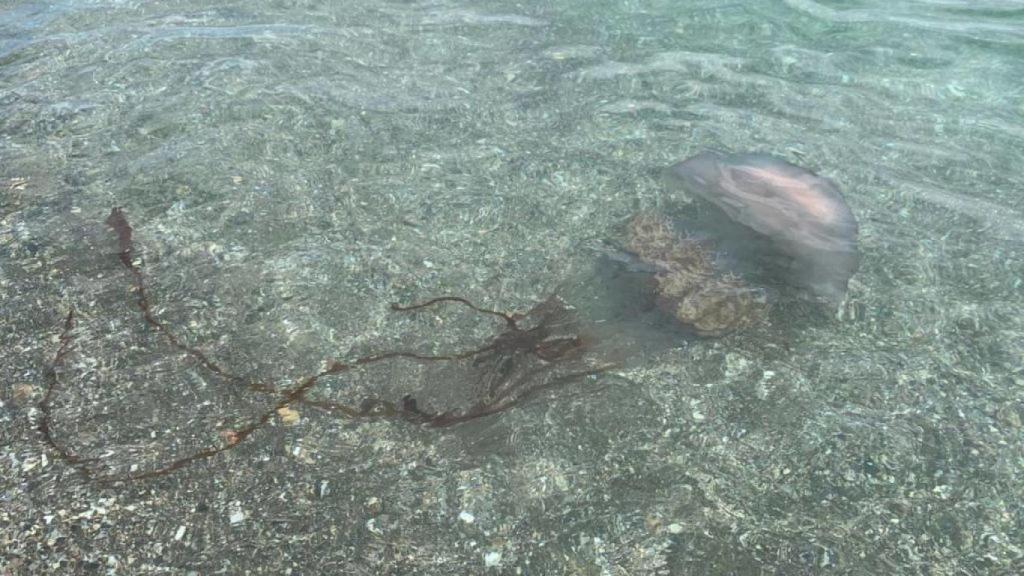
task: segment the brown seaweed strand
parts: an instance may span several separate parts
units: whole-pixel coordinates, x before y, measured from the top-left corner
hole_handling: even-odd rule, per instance
[[[117,233],[120,261],[130,272],[137,296],[137,305],[146,323],[161,332],[171,345],[194,359],[209,370],[227,379],[245,384],[248,388],[258,392],[279,394],[277,401],[244,426],[233,429],[225,443],[200,450],[140,473],[97,475],[86,463],[98,460],[82,458],[58,441],[52,431],[52,401],[60,387],[56,369],[65,361],[73,345],[74,309],[69,310],[60,339],[60,344],[48,371],[48,386],[39,407],[42,414],[39,429],[48,445],[65,461],[91,479],[105,483],[148,479],[168,474],[236,447],[270,422],[276,412],[294,403],[302,403],[353,418],[396,418],[434,428],[446,427],[498,413],[518,405],[538,393],[570,381],[602,373],[612,368],[611,363],[584,371],[564,374],[536,387],[523,390],[522,384],[552,368],[550,364],[584,348],[584,342],[577,336],[547,340],[549,332],[544,324],[528,330],[520,329],[515,315],[482,308],[461,297],[445,296],[406,306],[392,304],[392,310],[404,312],[418,310],[443,302],[460,303],[479,313],[501,318],[509,329],[484,346],[459,353],[444,355],[429,355],[403,351],[386,352],[365,356],[347,363],[331,360],[324,370],[302,379],[293,388],[282,391],[227,372],[197,348],[185,344],[152,312],[141,268],[134,261],[131,227],[120,208],[115,206],[105,222]],[[320,378],[345,372],[355,367],[401,358],[417,361],[456,361],[484,355],[480,358],[511,356],[524,353],[533,355],[544,363],[509,381],[492,383],[490,398],[480,399],[466,413],[449,412],[431,413],[419,409],[414,398],[407,395],[398,403],[372,398],[365,400],[359,408],[331,401],[309,400],[305,395],[315,387]]]
[[[37,428],[43,437],[46,444],[64,460],[87,475],[91,474],[85,463],[94,459],[85,459],[73,452],[63,444],[58,441],[53,432],[52,423],[52,402],[57,393],[59,386],[59,379],[57,373],[57,368],[64,360],[72,348],[73,342],[73,331],[76,325],[75,309],[71,307],[65,319],[59,339],[60,344],[46,373],[47,384],[44,395],[38,405],[41,415]]]
[[[97,459],[85,459],[74,453],[55,438],[52,432],[50,404],[59,383],[55,368],[64,362],[73,342],[72,331],[75,325],[74,309],[68,313],[60,339],[61,343],[49,369],[50,383],[40,406],[43,417],[38,427],[46,442],[68,463],[90,478],[101,483],[111,483],[149,479],[170,474],[198,461],[208,459],[236,447],[269,422],[277,411],[294,403],[303,403],[353,418],[381,417],[399,418],[436,427],[448,426],[501,411],[503,408],[462,415],[457,418],[449,418],[448,412],[434,415],[419,411],[414,400],[409,397],[404,398],[401,405],[382,400],[371,399],[358,409],[337,402],[309,401],[304,396],[325,376],[339,374],[358,366],[371,364],[397,358],[406,358],[419,361],[452,361],[470,358],[496,348],[494,343],[475,349],[451,355],[428,355],[403,351],[388,352],[362,357],[349,363],[333,361],[321,372],[305,378],[294,388],[285,392],[278,401],[244,426],[232,430],[231,441],[216,446],[212,446],[173,460],[159,467],[139,473],[97,475],[85,465]],[[130,239],[130,228],[119,213],[124,227],[115,226],[122,244],[125,238]],[[408,307],[409,310],[422,308],[452,298],[441,298]],[[175,338],[171,332],[160,322],[152,319],[168,339]],[[131,261],[131,252],[122,249],[120,255],[122,262]],[[141,280],[141,270],[133,264],[130,269],[137,280]],[[144,314],[149,310],[147,301],[145,307],[139,305]],[[242,378],[222,372],[238,381]],[[481,310],[467,301],[467,305],[476,310]]]
[[[149,479],[170,474],[198,461],[211,458],[221,453],[235,448],[259,429],[268,424],[276,412],[294,402],[301,400],[302,396],[315,384],[319,375],[306,378],[294,389],[284,394],[282,398],[270,408],[244,426],[231,430],[232,434],[231,439],[223,444],[212,446],[176,459],[156,468],[143,472],[126,474],[118,476],[112,475],[98,480],[102,482],[135,481]]]
[[[250,389],[263,393],[277,393],[276,389],[272,386],[254,381],[228,372],[212,360],[199,348],[185,344],[173,333],[165,323],[157,318],[152,311],[146,287],[145,279],[141,269],[135,262],[133,244],[133,229],[125,217],[121,207],[113,207],[105,223],[112,228],[117,235],[119,248],[118,258],[131,274],[137,297],[136,303],[142,314],[144,321],[164,335],[168,342],[174,347],[193,358],[208,370],[226,379],[243,384]]]
[[[383,400],[372,400],[359,409],[339,403],[306,400],[305,395],[312,390],[322,377],[339,374],[357,366],[371,364],[395,358],[408,358],[426,361],[464,359],[490,348],[486,346],[480,349],[449,356],[429,356],[406,352],[392,352],[363,357],[349,363],[333,361],[321,372],[303,379],[293,388],[285,392],[275,404],[244,426],[232,430],[231,440],[224,444],[207,448],[172,461],[160,467],[143,472],[96,479],[102,482],[131,481],[142,480],[170,474],[197,461],[207,459],[234,448],[268,423],[278,411],[295,403],[303,403],[334,412],[339,412],[350,418],[383,417],[401,417],[407,420],[424,421],[433,427],[441,427],[433,423],[448,414],[430,415],[415,410],[415,402],[406,396],[401,407]],[[447,426],[500,411],[506,408],[466,415],[442,426]]]
[[[508,398],[504,396],[496,402],[480,403],[473,409],[462,414],[442,413],[431,417],[424,423],[431,428],[443,428],[500,413],[517,406],[540,393],[547,390],[592,376],[596,376],[614,368],[614,364],[606,364],[591,369],[562,375],[536,387],[530,388],[518,395]]]
[[[97,482],[106,483],[143,480],[170,474],[198,461],[211,458],[223,452],[233,449],[268,423],[279,410],[295,403],[305,403],[315,407],[341,413],[350,418],[383,417],[401,417],[407,420],[423,421],[434,416],[418,412],[415,407],[415,402],[407,398],[400,407],[384,400],[372,400],[359,409],[339,403],[307,400],[305,396],[318,382],[320,378],[345,372],[357,366],[371,364],[395,358],[406,358],[422,361],[443,361],[465,359],[494,348],[494,344],[452,355],[427,355],[401,351],[384,353],[363,357],[349,363],[333,361],[322,371],[301,380],[297,386],[283,393],[278,401],[244,426],[233,429],[230,441],[216,446],[209,447],[176,459],[156,468],[142,472],[94,477]],[[83,472],[87,476],[93,476],[90,471],[82,465],[86,460],[74,454],[52,436],[49,426],[49,399],[54,386],[50,386],[44,399],[44,419],[39,426],[47,441],[60,455],[63,459]],[[70,332],[74,325],[73,315],[69,313],[68,324],[61,338],[62,345],[55,356],[53,367],[63,361],[72,340]],[[54,367],[53,372],[52,384],[58,383]],[[470,419],[462,418],[447,425]],[[172,335],[168,330],[162,330],[165,335]]]
[[[503,312],[482,308],[475,305],[467,299],[455,296],[441,296],[419,303],[406,306],[402,306],[396,303],[391,304],[391,308],[396,311],[412,311],[434,305],[441,302],[456,302],[464,305],[479,313],[492,315],[503,319],[508,327],[514,329],[518,329],[514,316]]]
[[[204,460],[236,447],[271,420],[276,412],[294,403],[301,403],[352,418],[396,418],[434,428],[444,428],[499,413],[516,406],[540,392],[573,381],[605,372],[615,366],[608,364],[588,370],[562,375],[534,388],[521,392],[518,385],[508,386],[494,398],[477,402],[473,408],[462,414],[449,412],[431,413],[420,410],[411,395],[403,397],[400,404],[381,399],[368,399],[358,409],[342,403],[307,399],[306,395],[324,376],[340,374],[358,366],[368,365],[396,358],[406,358],[421,361],[451,361],[469,358],[498,348],[499,340],[477,349],[451,355],[426,355],[401,351],[383,353],[361,357],[349,363],[333,361],[323,370],[316,374],[302,379],[297,386],[285,392],[275,404],[245,426],[232,430],[232,441],[193,453],[146,472],[106,478],[100,481],[131,481],[148,479],[169,474],[200,460]],[[540,345],[527,350],[546,362],[562,357],[581,346],[580,338],[555,339],[557,353],[553,356],[540,352]],[[404,307],[392,305],[398,311],[414,310],[445,301],[459,301],[479,312],[488,313],[463,299],[455,297],[440,297],[415,305]],[[516,380],[527,381],[549,369],[546,364],[531,370]],[[499,312],[495,314],[507,319],[514,332],[525,334],[532,332],[519,329],[513,317]],[[512,344],[521,346],[528,341],[518,340]]]

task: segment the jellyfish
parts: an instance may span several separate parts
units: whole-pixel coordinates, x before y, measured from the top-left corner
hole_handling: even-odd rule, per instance
[[[857,244],[858,224],[837,185],[829,179],[770,155],[753,153],[729,154],[716,151],[707,151],[671,166],[667,171],[668,179],[692,194],[709,202],[725,214],[730,221],[755,233],[785,259],[782,277],[826,302],[839,304],[845,296],[849,279],[858,269],[860,258]]]

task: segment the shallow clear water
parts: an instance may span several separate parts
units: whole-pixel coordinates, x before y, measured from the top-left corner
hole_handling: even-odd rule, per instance
[[[1016,1],[494,2],[136,2],[7,2],[0,10],[0,410],[0,565],[11,574],[82,573],[613,574],[1010,574],[1024,571],[1024,243],[1024,3]],[[859,222],[862,264],[838,313],[790,298],[777,301],[765,323],[723,338],[694,338],[643,305],[643,282],[594,247],[617,242],[630,215],[649,210],[685,220],[694,204],[660,179],[661,168],[707,148],[771,153],[836,180]],[[253,381],[284,390],[329,364],[396,349],[438,354],[471,349],[501,332],[501,322],[452,303],[409,315],[389,307],[452,294],[489,309],[524,312],[554,293],[574,307],[597,357],[615,368],[540,393],[501,413],[439,430],[391,418],[351,418],[246,388]],[[394,361],[322,378],[309,397],[356,405],[365,397],[431,399],[432,409],[471,404],[476,366],[452,371],[431,362]],[[133,228],[131,262],[144,275],[152,320],[146,324],[107,215],[119,205]],[[231,446],[152,479],[124,480],[204,449]],[[230,436],[267,414],[249,437]]]

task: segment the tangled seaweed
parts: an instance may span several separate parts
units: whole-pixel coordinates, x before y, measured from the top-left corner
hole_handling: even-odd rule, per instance
[[[445,303],[460,304],[479,314],[493,316],[503,321],[504,330],[476,349],[445,355],[429,355],[399,350],[366,355],[347,362],[329,360],[320,372],[301,378],[289,387],[280,387],[232,373],[195,346],[188,345],[173,328],[154,313],[142,267],[135,259],[132,228],[121,208],[113,208],[105,222],[117,236],[119,260],[131,278],[137,308],[145,324],[159,333],[168,344],[202,367],[249,392],[266,398],[263,410],[243,424],[220,432],[221,442],[137,471],[121,474],[75,451],[60,433],[53,406],[64,385],[59,375],[60,369],[74,352],[77,317],[74,307],[66,315],[56,351],[47,370],[47,385],[39,406],[41,416],[37,427],[45,441],[60,458],[92,480],[103,482],[135,481],[163,476],[237,447],[270,422],[278,413],[300,403],[348,419],[392,419],[431,428],[443,428],[493,415],[514,407],[541,392],[610,370],[614,364],[597,362],[590,356],[591,342],[581,334],[571,308],[554,295],[525,314],[511,314],[482,308],[459,296],[445,296],[406,306],[392,304],[393,312],[410,313]],[[420,362],[444,362],[464,365],[464,375],[472,380],[472,386],[460,392],[471,396],[445,406],[427,406],[408,393],[396,401],[370,396],[357,405],[310,397],[323,378],[398,359]]]

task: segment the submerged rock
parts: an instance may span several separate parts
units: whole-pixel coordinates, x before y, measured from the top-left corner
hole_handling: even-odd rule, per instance
[[[627,225],[626,248],[654,272],[654,288],[657,306],[700,336],[721,336],[748,326],[765,318],[768,306],[763,290],[746,286],[739,277],[715,270],[713,254],[705,243],[678,235],[668,220],[656,214],[642,213],[633,218]]]

